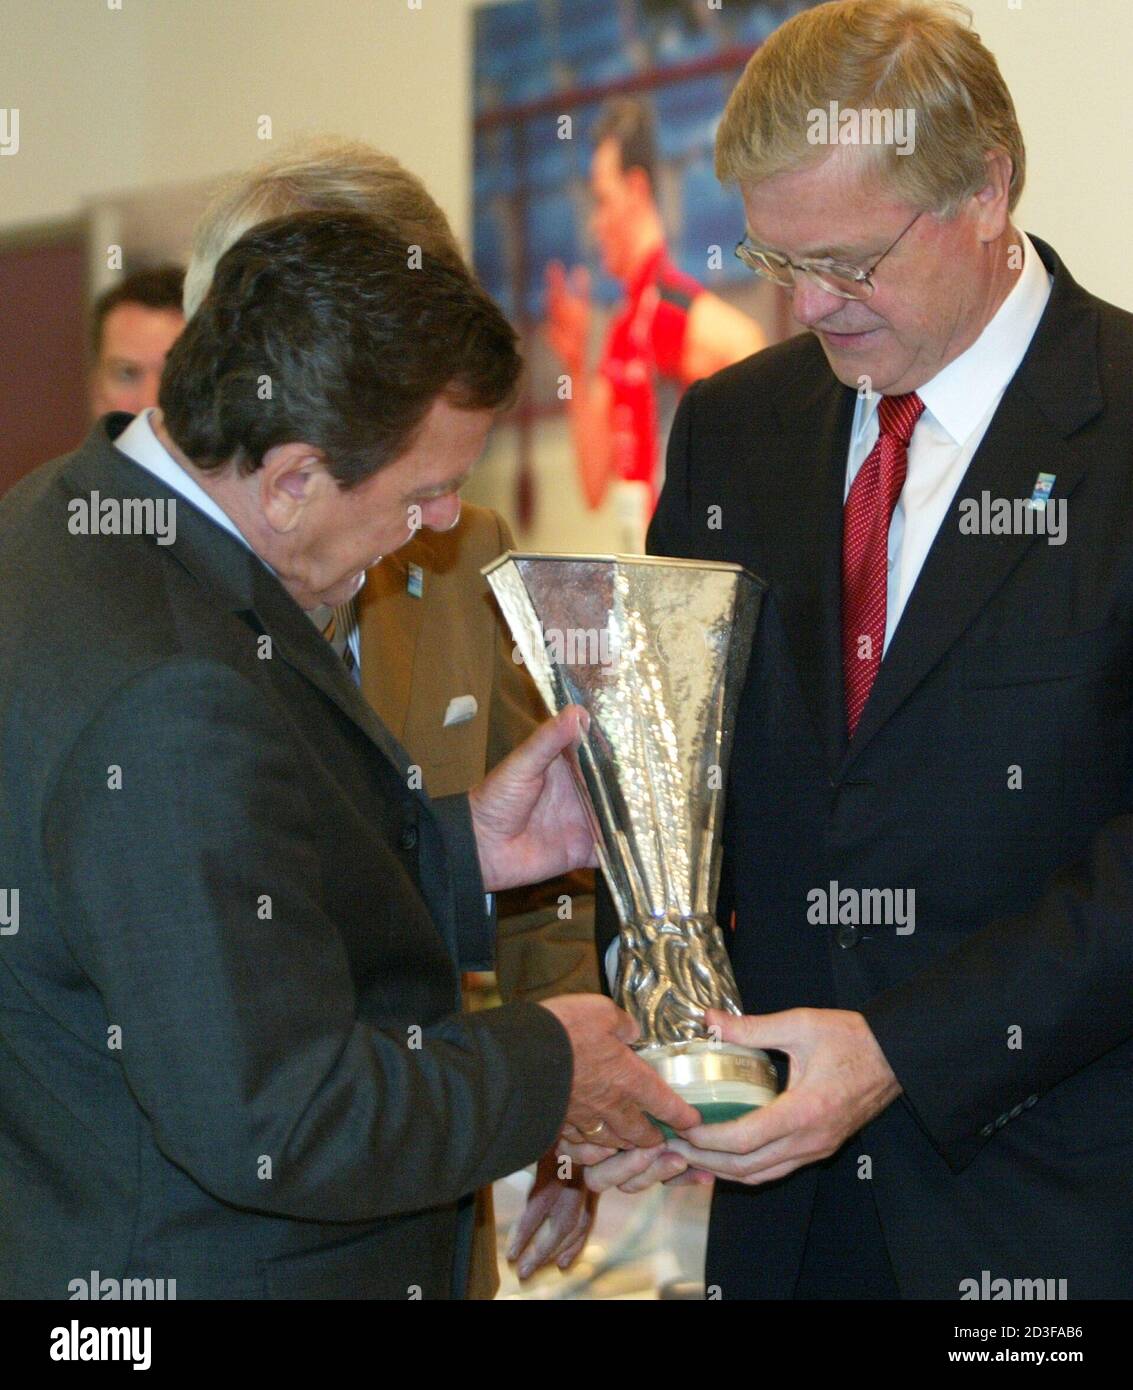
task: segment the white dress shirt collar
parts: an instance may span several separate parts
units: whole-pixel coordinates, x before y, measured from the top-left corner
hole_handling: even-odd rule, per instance
[[[258,557],[263,565],[275,576],[276,572],[258,555],[231,518],[219,505],[176,461],[157,437],[151,422],[153,407],[139,413],[113,442],[114,446],[235,537]],[[319,607],[310,614],[322,630],[331,610]],[[359,659],[356,623],[348,627],[354,658]],[[353,598],[343,608],[353,613]]]
[[[929,413],[958,446],[963,444],[989,413],[1017,371],[1041,319],[1050,295],[1051,278],[1030,238],[1021,233],[1025,264],[1014,286],[975,342],[917,391]],[[860,396],[855,427],[855,442],[859,441],[873,418],[881,396]]]
[[[157,478],[173,491],[186,500],[250,549],[253,549],[231,518],[219,505],[176,461],[157,437],[151,423],[152,407],[139,413],[113,442],[115,447]]]

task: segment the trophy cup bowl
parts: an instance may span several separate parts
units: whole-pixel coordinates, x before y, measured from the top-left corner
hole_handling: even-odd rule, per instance
[[[703,1014],[708,1007],[740,1015],[742,1008],[722,933],[713,915],[719,880],[723,800],[734,721],[764,589],[762,582],[738,565],[634,556],[537,554],[508,551],[483,570],[511,630],[517,650],[552,715],[573,702],[587,709],[591,723],[570,763],[594,830],[598,858],[619,917],[619,960],[614,997],[641,1028],[634,1050],[709,1123],[727,1121],[771,1101],[777,1093],[777,1074],[765,1052],[723,1042],[708,1031]]]

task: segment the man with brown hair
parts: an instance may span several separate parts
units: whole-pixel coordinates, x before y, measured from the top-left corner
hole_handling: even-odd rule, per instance
[[[462,1015],[458,969],[487,950],[495,923],[485,895],[593,863],[592,836],[563,758],[584,714],[575,707],[546,722],[470,793],[433,801],[306,611],[353,597],[367,568],[409,538],[411,515],[442,531],[520,368],[513,331],[470,275],[432,261],[410,271],[402,246],[365,215],[308,213],[252,228],[218,262],[210,291],[169,356],[156,414],[104,417],[78,452],[37,469],[0,502],[0,880],[20,892],[18,929],[0,938],[6,1084],[0,1090],[0,1292],[9,1297],[63,1298],[76,1271],[176,1281],[178,1298],[445,1298],[466,1290],[474,1189],[543,1155],[566,1124],[622,1145],[657,1136],[644,1112],[683,1128],[695,1117],[625,1045],[635,1029],[608,1000],[584,994]],[[160,505],[176,523],[155,539],[144,519]]]
[[[1022,138],[1004,79],[959,6],[911,0],[843,0],[800,12],[753,57],[727,106],[717,140],[717,174],[738,184],[748,224],[740,258],[784,288],[803,334],[689,389],[673,428],[665,490],[649,537],[652,552],[744,563],[770,584],[736,728],[719,905],[748,1017],[714,1018],[724,1039],[782,1053],[788,1089],[765,1109],[648,1152],[610,1158],[594,1184],[668,1178],[686,1166],[717,1175],[707,1274],[725,1298],[979,1298],[989,1279],[1064,1279],[1071,1299],[1133,1295],[1129,1170],[1133,1159],[1133,683],[1133,317],[1082,290],[1054,250],[1013,222],[1026,168]],[[832,108],[859,118],[827,124],[829,145],[811,138]],[[982,524],[995,502],[1019,523]]]
[[[95,303],[92,315],[93,365],[91,379],[91,408],[94,419],[118,409],[134,414],[156,404],[158,388],[166,356],[185,325],[182,303],[184,272],[180,266],[166,265],[134,271],[101,295]]]
[[[513,660],[513,645],[480,569],[515,543],[505,521],[494,512],[462,501],[456,521],[443,532],[422,525],[405,545],[372,568],[357,596],[333,610],[316,609],[311,617],[350,661],[362,694],[409,754],[429,795],[436,798],[468,790],[534,730],[547,714],[527,671]],[[249,228],[271,218],[306,211],[365,213],[403,244],[407,262],[427,256],[460,273],[470,274],[448,220],[419,178],[388,154],[360,141],[322,134],[297,140],[261,163],[224,181],[197,224],[185,280],[185,312],[191,316],[206,296],[218,258]],[[558,994],[597,991],[593,912],[593,873],[587,870],[499,895],[496,950],[477,964],[494,968],[502,999],[535,1002]],[[560,1182],[552,1156],[541,1164],[516,1246],[519,1271],[524,1278],[546,1260],[566,1267],[580,1251],[591,1225],[595,1199],[584,1192],[578,1177]],[[468,1296],[489,1299],[498,1289],[497,1242],[491,1189],[479,1192]],[[529,1232],[530,1219],[545,1214],[541,1231]]]
[[[627,518],[638,512],[637,549],[655,505],[659,483],[657,388],[660,378],[677,382],[680,387],[758,351],[767,342],[758,323],[675,267],[670,258],[656,193],[657,159],[652,107],[638,98],[620,97],[607,102],[594,129],[590,183],[593,205],[590,223],[607,272],[625,285],[626,301],[611,324],[599,365],[592,371],[587,360],[591,309],[587,271],[579,266],[569,278],[558,262],[548,267],[548,337],[573,380],[569,414],[583,492],[589,507],[599,507],[612,483],[620,492],[618,507]]]

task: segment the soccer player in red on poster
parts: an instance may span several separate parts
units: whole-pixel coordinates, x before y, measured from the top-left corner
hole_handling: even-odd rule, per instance
[[[633,98],[616,98],[606,104],[596,125],[590,180],[593,203],[590,226],[607,271],[625,286],[626,301],[611,323],[599,365],[593,370],[586,359],[591,313],[588,272],[581,265],[568,273],[559,261],[548,265],[548,341],[571,377],[570,426],[584,495],[591,510],[601,506],[612,483],[626,550],[640,550],[660,487],[656,385],[659,377],[674,380],[681,388],[763,348],[767,340],[757,323],[677,269],[669,259],[661,216],[655,198],[656,151],[651,107]]]

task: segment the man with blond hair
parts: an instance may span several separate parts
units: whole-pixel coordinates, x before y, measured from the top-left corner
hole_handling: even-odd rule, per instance
[[[674,426],[651,551],[746,564],[770,585],[738,718],[718,915],[728,932],[746,1017],[710,1016],[725,1039],[778,1053],[787,1089],[767,1108],[644,1152],[612,1157],[591,1171],[595,1187],[669,1180],[687,1169],[716,1175],[707,1275],[722,1297],[979,1299],[1043,1279],[1075,1299],[1133,1295],[1133,1108],[1133,742],[1130,737],[1133,582],[1133,318],[1082,290],[1053,250],[1013,222],[1025,172],[1023,140],[1003,77],[960,7],[914,0],[844,0],[801,12],[754,55],[728,104],[717,139],[717,174],[741,191],[748,232],[737,253],[754,270],[783,286],[802,334],[689,389]],[[891,112],[891,119],[826,122],[831,144],[816,144],[814,111]]]
[[[462,502],[451,526],[442,532],[416,524],[413,539],[368,572],[361,592],[334,610],[319,608],[310,614],[351,666],[363,695],[409,753],[433,799],[467,791],[531,733],[547,715],[531,678],[512,658],[513,646],[480,568],[515,544],[505,521],[493,511]],[[427,257],[466,276],[470,273],[447,219],[420,179],[393,157],[361,141],[319,135],[294,141],[277,155],[223,183],[195,228],[192,256],[185,277],[184,312],[192,317],[206,296],[217,261],[248,229],[271,218],[298,213],[355,211],[370,217],[405,247],[407,267]],[[496,970],[503,999],[535,1002],[560,994],[597,990],[593,942],[593,875],[588,871],[499,895],[496,955],[473,963]],[[595,1206],[578,1181],[559,1181],[553,1153],[541,1164],[531,1196],[510,1248],[523,1278],[550,1261],[566,1269],[583,1248]],[[478,1193],[468,1294],[490,1299],[498,1288],[495,1221],[490,1187]]]

